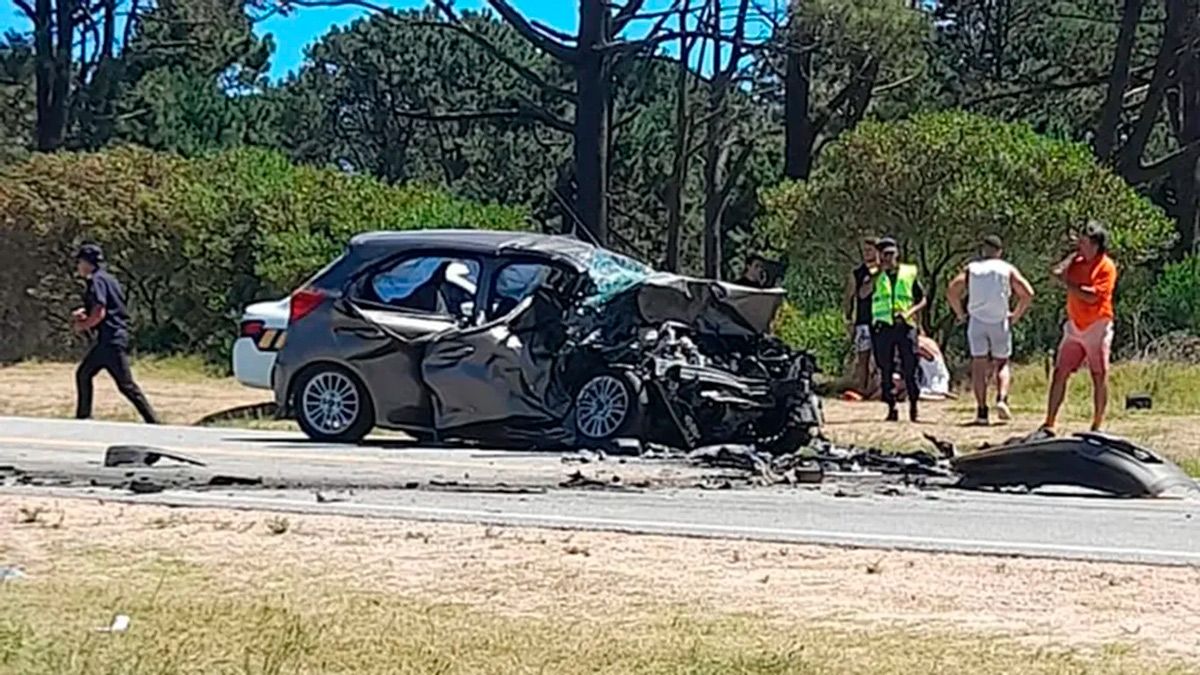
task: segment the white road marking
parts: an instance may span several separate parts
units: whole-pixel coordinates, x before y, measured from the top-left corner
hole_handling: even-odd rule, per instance
[[[350,502],[323,505],[319,510],[313,502],[282,498],[239,496],[168,494],[146,496],[122,495],[100,497],[67,490],[0,489],[0,494],[25,494],[202,508],[229,508],[270,510],[329,515],[345,515],[349,512],[368,517],[382,513],[404,516],[419,520],[444,520],[502,525],[524,525],[536,527],[587,528],[624,532],[683,534],[731,538],[761,538],[805,543],[958,552],[981,552],[1011,555],[1039,555],[1049,557],[1071,557],[1190,561],[1200,561],[1200,551],[1093,546],[1021,541],[1009,541],[875,533],[853,533],[832,531],[655,520],[526,513],[506,511],[412,506]]]

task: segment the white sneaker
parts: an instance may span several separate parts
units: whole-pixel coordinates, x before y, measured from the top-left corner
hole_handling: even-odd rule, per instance
[[[1003,421],[1011,421],[1013,417],[1012,412],[1007,402],[1002,401],[997,403],[995,407],[996,409],[998,418]]]

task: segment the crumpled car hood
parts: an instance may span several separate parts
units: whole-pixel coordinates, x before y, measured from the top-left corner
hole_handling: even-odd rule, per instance
[[[667,273],[656,273],[647,277],[628,292],[636,294],[636,305],[643,321],[651,326],[674,321],[688,325],[701,333],[746,337],[766,334],[785,296],[784,289],[759,289],[711,280],[691,278]]]

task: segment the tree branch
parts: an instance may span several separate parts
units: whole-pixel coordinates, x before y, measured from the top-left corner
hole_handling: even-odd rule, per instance
[[[627,27],[629,23],[635,19],[645,4],[645,0],[629,0],[626,5],[619,10],[612,20],[612,35],[619,35]],[[667,10],[664,14],[669,15],[672,10]]]
[[[537,88],[557,98],[573,103],[577,100],[575,92],[552,84],[528,67],[518,62],[506,54],[484,36],[460,23],[451,23],[431,21],[410,22],[414,26],[452,30],[470,39],[491,56],[511,69],[518,75]],[[399,22],[404,20],[396,18]]]
[[[536,122],[566,133],[571,133],[573,129],[570,123],[560,119],[537,107],[520,104],[513,108],[467,111],[451,111],[434,112],[427,109],[423,110],[397,110],[393,113],[402,118],[431,122],[454,122],[496,119],[522,119]]]
[[[725,183],[720,190],[719,197],[722,212],[728,205],[728,201],[738,180],[744,172],[754,149],[754,144],[752,140],[743,146],[729,168]]]
[[[1094,149],[1099,158],[1106,161],[1111,157],[1115,141],[1116,129],[1120,119],[1124,98],[1130,77],[1129,67],[1138,24],[1142,10],[1142,0],[1125,0],[1123,9],[1121,27],[1119,31],[1117,47],[1108,81],[1107,91],[1095,137]]]
[[[1133,131],[1119,153],[1118,172],[1124,175],[1128,171],[1134,171],[1141,167],[1141,159],[1145,152],[1145,147],[1158,117],[1166,90],[1180,76],[1175,67],[1184,41],[1186,3],[1182,0],[1167,0],[1167,16],[1160,51],[1154,65],[1154,71],[1142,109]]]
[[[36,22],[37,18],[37,15],[33,7],[26,2],[26,0],[13,0],[14,4],[24,13],[31,22]]]
[[[1152,182],[1173,172],[1180,167],[1196,163],[1200,158],[1200,138],[1178,150],[1164,157],[1149,164],[1143,164],[1139,162],[1136,166],[1128,166],[1121,171],[1121,175],[1132,184],[1138,185]]]
[[[514,29],[523,37],[536,47],[558,60],[567,63],[575,63],[577,56],[576,49],[556,41],[538,30],[505,0],[487,0],[488,4]]]

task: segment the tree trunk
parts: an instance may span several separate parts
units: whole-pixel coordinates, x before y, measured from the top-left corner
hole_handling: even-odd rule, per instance
[[[1106,96],[1094,140],[1094,152],[1101,161],[1109,161],[1113,156],[1115,149],[1117,127],[1119,123],[1126,91],[1128,87],[1132,53],[1137,37],[1137,30],[1142,11],[1143,0],[1125,0],[1118,37],[1117,46],[1109,78]]]
[[[800,47],[795,47],[786,55],[785,83],[785,177],[794,180],[804,180],[808,178],[812,167],[812,157],[816,136],[810,112],[812,55],[810,51],[800,51]]]
[[[36,134],[37,147],[39,151],[48,152],[56,150],[63,144],[65,133],[65,110],[60,99],[56,95],[59,89],[59,64],[60,50],[56,49],[53,28],[55,22],[55,9],[51,0],[37,0],[35,8],[34,36],[36,84],[36,109],[37,113]]]
[[[722,218],[724,210],[723,188],[727,148],[726,140],[727,123],[725,109],[726,96],[730,81],[729,70],[723,67],[720,44],[713,43],[711,67],[714,74],[710,82],[704,152],[704,221],[703,236],[705,277],[720,280],[722,269]],[[713,0],[713,34],[719,34],[721,26],[720,0]]]
[[[1176,224],[1179,236],[1176,254],[1180,257],[1197,252],[1197,245],[1200,241],[1200,159],[1181,164],[1173,173],[1172,178],[1176,190],[1177,202]],[[1181,148],[1200,140],[1200,47],[1193,47],[1182,58],[1180,65],[1181,79],[1177,94],[1179,98],[1175,113],[1178,118],[1178,130],[1177,141]],[[1193,20],[1193,32],[1200,32],[1200,20]]]
[[[680,242],[684,205],[684,194],[686,187],[691,125],[688,102],[691,44],[690,40],[686,35],[680,38],[680,52],[677,67],[674,153],[671,179],[666,191],[667,205],[667,245],[665,259],[665,271],[678,272],[680,260]],[[684,0],[680,13],[680,26],[684,28],[690,8],[690,0]]]
[[[604,55],[598,50],[607,39],[611,19],[607,4],[604,0],[581,0],[578,59],[575,70],[578,101],[576,106],[574,126],[574,150],[576,169],[576,209],[578,218],[598,245],[608,245],[608,210],[607,206],[609,117],[611,98]]]

